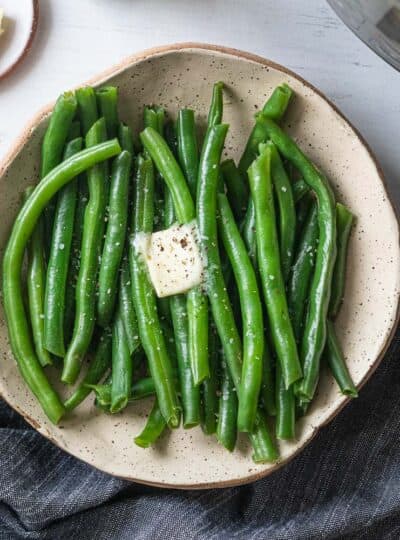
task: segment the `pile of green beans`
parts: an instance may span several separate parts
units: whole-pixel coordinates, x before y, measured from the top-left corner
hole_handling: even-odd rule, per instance
[[[119,118],[117,87],[83,88],[59,96],[42,144],[41,181],[25,191],[23,205],[15,221],[3,259],[3,296],[11,347],[24,380],[54,424],[94,392],[96,408],[108,414],[117,414],[138,400],[151,398],[152,407],[142,432],[132,440],[143,449],[153,445],[166,430],[179,427],[181,420],[185,430],[197,426],[232,453],[239,432],[247,433],[255,462],[274,462],[280,457],[275,439],[296,438],[296,418],[307,411],[317,389],[321,364],[331,371],[343,396],[357,396],[334,325],[344,294],[347,250],[354,217],[348,208],[337,201],[327,179],[279,125],[295,94],[287,84],[278,85],[257,116],[237,166],[231,157],[220,162],[229,128],[223,121],[223,82],[217,82],[212,90],[204,138],[201,142],[194,110],[179,109],[175,123],[159,105],[145,106],[139,139],[135,142],[131,128]],[[164,227],[196,222],[204,279],[186,293],[158,299],[136,239]],[[62,399],[45,372],[50,364],[60,368],[59,375],[69,394]],[[25,250],[28,254],[26,272],[22,269]]]

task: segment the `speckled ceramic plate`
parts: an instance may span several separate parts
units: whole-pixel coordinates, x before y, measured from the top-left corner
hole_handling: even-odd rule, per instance
[[[351,237],[345,299],[337,324],[337,330],[352,375],[359,388],[367,380],[379,363],[395,330],[398,314],[400,268],[398,223],[383,182],[382,174],[366,143],[338,111],[313,87],[281,66],[239,51],[199,44],[180,44],[148,51],[134,56],[90,82],[96,85],[111,83],[120,87],[120,116],[137,130],[140,126],[143,105],[154,102],[164,106],[175,115],[179,107],[192,107],[199,112],[199,121],[205,121],[213,81],[222,80],[226,83],[225,102],[225,119],[231,125],[226,145],[226,154],[238,158],[252,125],[254,114],[278,84],[287,81],[297,94],[285,119],[286,128],[330,179],[339,199],[350,207],[357,216],[357,222]],[[21,379],[9,348],[3,311],[0,317],[1,378],[0,391],[4,398],[40,432],[69,453],[108,473],[143,483],[184,488],[219,487],[249,482],[267,475],[292,458],[309,442],[319,429],[333,418],[348,401],[339,392],[331,376],[323,372],[317,395],[308,415],[299,422],[296,441],[280,444],[281,458],[278,464],[256,465],[251,461],[251,451],[244,438],[240,438],[236,451],[231,454],[220,448],[213,437],[205,437],[199,428],[188,431],[178,430],[167,434],[154,449],[143,450],[133,444],[133,437],[143,427],[150,405],[149,401],[135,404],[116,416],[100,414],[89,399],[57,427],[50,424]],[[51,111],[51,105],[36,116],[18,140],[1,167],[0,198],[0,246],[3,250],[17,212],[23,187],[38,180],[40,143]]]

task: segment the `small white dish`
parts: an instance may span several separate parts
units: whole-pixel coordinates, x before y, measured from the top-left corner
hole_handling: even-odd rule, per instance
[[[0,79],[4,78],[14,70],[30,50],[37,27],[39,8],[38,0],[1,0],[0,6],[3,11],[3,22],[2,27],[4,30],[0,37]]]

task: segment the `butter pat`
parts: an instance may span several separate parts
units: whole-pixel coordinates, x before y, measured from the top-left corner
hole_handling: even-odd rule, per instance
[[[195,222],[181,225],[176,224],[165,230],[159,231],[147,236],[145,240],[141,237],[135,240],[136,245],[146,263],[150,278],[158,297],[165,297],[183,293],[200,284],[203,279],[203,264],[198,242],[197,226]]]

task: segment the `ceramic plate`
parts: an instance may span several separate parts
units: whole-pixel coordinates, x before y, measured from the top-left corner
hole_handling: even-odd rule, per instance
[[[38,0],[2,0],[1,7],[4,13],[3,24],[4,31],[0,37],[0,79],[11,73],[30,50],[37,29],[39,10]]]
[[[380,170],[365,142],[333,105],[313,87],[285,68],[263,59],[239,51],[199,44],[179,44],[147,51],[131,57],[90,82],[96,86],[106,83],[119,86],[121,117],[136,130],[140,129],[143,104],[154,103],[164,105],[174,116],[180,107],[191,107],[199,112],[199,121],[205,122],[213,81],[222,80],[226,85],[224,118],[230,125],[225,154],[238,158],[252,126],[254,113],[262,106],[276,85],[286,82],[295,90],[296,96],[285,119],[285,127],[312,159],[329,177],[339,200],[349,206],[358,218],[350,242],[348,269],[344,303],[337,321],[337,329],[352,377],[360,388],[379,364],[395,330],[398,314],[400,267],[398,225]],[[319,429],[333,418],[347,402],[328,373],[323,373],[316,398],[307,416],[299,422],[296,441],[280,443],[281,458],[278,464],[256,465],[251,461],[251,451],[244,438],[240,438],[236,452],[230,454],[221,448],[213,437],[205,437],[199,428],[187,431],[179,429],[167,434],[154,449],[143,450],[133,444],[133,436],[142,430],[151,401],[134,404],[116,416],[99,414],[91,397],[57,427],[51,425],[22,381],[9,348],[4,313],[0,312],[0,349],[2,354],[0,391],[4,398],[40,432],[66,451],[105,472],[132,480],[149,484],[182,488],[221,487],[249,482],[267,475],[292,458],[309,442]],[[0,213],[2,220],[0,231],[0,248],[4,247],[19,207],[22,191],[27,184],[38,180],[40,146],[52,106],[48,106],[36,117],[17,141],[0,169]]]

